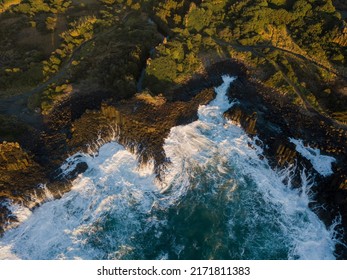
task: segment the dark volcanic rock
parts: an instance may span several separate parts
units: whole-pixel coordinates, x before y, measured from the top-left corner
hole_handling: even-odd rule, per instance
[[[197,119],[197,110],[199,105],[208,103],[216,96],[212,87],[202,91],[189,101],[184,102],[182,101],[168,102],[162,97],[153,97],[149,95],[140,94],[131,99],[111,105],[103,104],[101,111],[91,111],[87,112],[79,119],[74,122],[72,130],[72,137],[69,143],[70,151],[76,151],[82,147],[84,151],[88,151],[94,145],[94,149],[97,149],[99,145],[115,139],[124,146],[136,152],[139,156],[140,162],[145,162],[150,159],[154,159],[157,166],[165,162],[165,157],[163,149],[164,140],[173,126],[186,124]],[[102,141],[98,143],[98,139],[102,139]]]
[[[226,74],[240,77],[232,84],[229,94],[230,99],[236,99],[240,102],[225,112],[225,116],[242,126],[249,135],[258,137],[263,143],[264,153],[273,167],[281,167],[295,163],[300,167],[305,166],[315,177],[315,185],[316,201],[310,206],[329,227],[340,213],[342,218],[342,229],[347,233],[347,146],[347,133],[345,127],[340,127],[328,119],[313,112],[309,112],[295,105],[278,93],[247,77],[245,68],[240,64],[230,61],[215,63],[203,73],[183,85],[173,87],[162,96],[153,96],[146,91],[126,100],[112,98],[112,93],[107,91],[89,92],[78,94],[57,106],[45,120],[44,127],[35,147],[33,156],[26,152],[16,143],[0,143],[0,234],[8,224],[16,221],[6,207],[8,201],[33,203],[30,197],[33,193],[38,194],[38,201],[32,207],[44,200],[44,188],[37,187],[38,184],[48,182],[48,189],[55,198],[70,189],[69,181],[88,168],[86,164],[80,164],[69,174],[62,175],[59,167],[67,156],[79,151],[88,152],[95,151],[104,143],[114,140],[137,153],[141,163],[153,158],[160,174],[160,165],[167,163],[163,148],[164,141],[173,126],[188,124],[197,119],[198,106],[210,102],[215,96],[213,87],[222,83],[221,75]],[[311,163],[296,152],[294,144],[289,141],[289,137],[303,140],[305,144],[318,148],[325,154],[335,157],[337,161],[334,165],[334,175],[326,178],[321,176],[313,170]],[[347,258],[347,248],[337,245],[337,252],[341,258]],[[298,171],[293,182],[294,187],[300,187],[300,177]],[[346,235],[340,231],[346,241]]]
[[[43,167],[36,163],[26,152],[22,150],[21,146],[17,143],[11,143],[3,142],[0,146],[0,196],[6,196],[11,199],[20,200],[26,195],[26,191],[36,185],[40,183],[44,180],[45,176]],[[20,188],[17,186],[23,186]]]
[[[23,204],[29,207],[33,206],[34,200],[40,202],[44,195],[43,189],[38,187],[40,183],[44,182],[46,179],[46,175],[43,167],[33,160],[33,157],[23,150],[19,143],[7,142],[3,142],[0,146],[0,227],[0,235],[11,221],[15,221],[15,217],[12,216],[10,211],[7,207],[9,201]],[[32,197],[35,193],[35,198]]]
[[[310,112],[291,104],[286,98],[255,81],[249,80],[246,76],[242,76],[232,84],[229,94],[230,99],[237,99],[239,103],[225,112],[225,117],[236,122],[251,136],[257,135],[261,141],[264,148],[264,153],[273,167],[282,167],[294,163],[298,166],[294,180],[294,187],[300,187],[300,170],[304,167],[313,175],[316,183],[313,190],[315,194],[315,201],[310,205],[327,226],[331,226],[335,218],[341,216],[342,220],[340,228],[340,238],[347,242],[347,165],[347,133],[345,128],[314,112]],[[333,165],[334,174],[325,178],[314,170],[311,163],[296,152],[295,145],[289,141],[289,138],[302,139],[306,145],[320,149],[322,153],[333,157],[337,160]],[[336,250],[337,255],[343,259],[347,258],[347,248],[338,244]]]
[[[101,110],[88,111],[80,118],[74,121],[71,131],[72,136],[68,143],[70,154],[82,148],[85,152],[92,147],[96,149],[102,144],[116,138],[118,142],[125,146],[139,155],[140,162],[145,162],[150,159],[154,159],[157,167],[164,163],[166,159],[163,149],[164,140],[172,127],[187,124],[197,119],[197,110],[199,105],[206,104],[212,100],[215,96],[214,87],[222,83],[221,76],[225,74],[236,76],[240,75],[245,71],[242,65],[231,60],[216,63],[207,68],[205,72],[196,76],[195,78],[182,85],[171,88],[164,95],[154,96],[147,92],[143,92],[127,100],[112,102],[104,102],[101,107]]]

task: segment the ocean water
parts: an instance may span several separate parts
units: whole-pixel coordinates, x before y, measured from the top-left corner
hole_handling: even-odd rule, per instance
[[[223,118],[223,112],[231,106],[226,96],[226,91],[235,78],[223,75],[223,84],[216,88],[217,97],[209,104],[198,108],[199,119],[191,124],[172,128],[164,146],[166,155],[170,162],[162,172],[161,180],[156,178],[151,164],[139,167],[136,156],[115,142],[102,145],[97,155],[77,154],[69,158],[63,167],[66,171],[81,161],[88,163],[89,169],[73,181],[73,188],[60,199],[48,201],[32,212],[23,207],[15,206],[15,212],[20,218],[19,226],[7,231],[0,241],[0,259],[334,259],[335,240],[333,227],[328,230],[309,208],[311,179],[304,169],[301,174],[302,186],[300,190],[291,188],[292,169],[272,170],[265,159],[261,159],[262,149],[237,126]],[[321,156],[316,150],[314,156],[323,175],[331,170],[331,160],[319,160]],[[304,153],[306,148],[297,143]]]

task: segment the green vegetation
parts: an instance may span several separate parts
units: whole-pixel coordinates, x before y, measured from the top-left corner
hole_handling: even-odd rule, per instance
[[[75,88],[87,84],[116,92],[123,97],[136,93],[136,83],[142,67],[147,64],[143,87],[155,94],[160,94],[186,81],[196,73],[203,71],[207,60],[234,58],[243,62],[252,70],[252,74],[269,86],[274,87],[297,103],[303,104],[308,103],[317,110],[332,116],[334,112],[345,112],[346,98],[334,88],[339,76],[344,75],[347,64],[347,47],[346,25],[330,0],[247,0],[243,1],[227,0],[177,0],[106,0],[84,1],[56,0],[5,0],[0,4],[0,35],[2,43],[0,47],[0,90],[4,96],[46,82],[40,98],[35,98],[45,113],[57,102],[70,95],[55,88],[71,84]],[[148,58],[150,50],[158,40],[154,25],[148,21],[148,15],[164,36]]]
[[[315,110],[340,122],[347,123],[347,25],[330,0],[124,0],[0,0],[0,141],[12,142],[0,144],[11,157],[5,171],[10,171],[12,176],[2,175],[11,192],[4,197],[30,197],[37,188],[27,194],[18,191],[45,181],[44,170],[53,175],[69,152],[82,148],[99,137],[108,136],[110,121],[121,126],[125,143],[132,139],[148,151],[140,155],[145,159],[158,153],[158,163],[164,160],[161,152],[162,140],[172,127],[192,119],[199,104],[204,104],[214,97],[213,89],[203,91],[188,101],[193,94],[174,96],[180,86],[194,77],[206,74],[206,69],[216,62],[231,59],[243,64],[249,79],[276,90],[259,87],[267,100],[277,93],[286,97],[279,101],[297,104],[311,111]],[[343,146],[336,148],[330,147],[329,141],[323,146],[328,148],[327,152],[342,153]],[[342,143],[344,135],[342,130],[330,135]],[[285,119],[294,114],[285,106],[283,111]],[[27,154],[33,155],[44,168],[31,161]],[[54,184],[52,190],[61,191]],[[31,152],[21,151],[21,146]],[[15,173],[23,169],[26,173]]]
[[[0,46],[0,87],[1,97],[9,97],[14,94],[24,94],[32,89],[32,93],[29,97],[28,106],[31,110],[40,110],[42,114],[47,114],[53,109],[55,105],[69,98],[72,92],[88,89],[109,90],[117,98],[124,98],[136,93],[136,83],[151,48],[160,41],[154,24],[149,24],[147,18],[114,1],[85,1],[75,4],[70,1],[19,1],[6,5],[6,12],[0,15],[0,35],[2,44]],[[140,7],[127,2],[135,10]]]
[[[4,12],[9,9],[12,5],[16,5],[20,3],[22,1],[20,0],[2,0],[2,2],[0,4],[0,13]]]
[[[70,29],[62,33],[61,37],[63,41],[59,47],[51,55],[48,60],[43,61],[43,72],[46,79],[47,79],[53,74],[59,71],[61,65],[64,60],[69,57],[74,52],[76,48],[81,46],[84,43],[92,38],[93,38],[93,33],[94,25],[97,21],[96,17],[90,16],[85,17],[81,18],[76,22],[72,22]]]
[[[344,23],[330,0],[314,1],[294,0],[218,1],[209,0],[205,1],[148,1],[152,4],[146,6],[144,1],[140,1],[147,12],[151,13],[158,24],[169,35],[168,42],[158,47],[147,68],[146,75],[146,86],[155,93],[160,93],[162,89],[186,80],[194,73],[201,69],[205,57],[212,53],[223,58],[232,57],[242,61],[254,70],[256,75],[269,86],[278,88],[281,93],[290,96],[293,102],[301,104],[309,103],[315,109],[323,113],[330,114],[337,110],[341,112],[347,105],[346,98],[332,88],[333,93],[326,97],[324,90],[327,81],[333,88],[338,72],[342,73],[347,65],[347,38],[343,37]],[[306,65],[304,71],[300,65]],[[319,74],[324,72],[324,77]]]
[[[72,2],[69,0],[51,0],[47,1],[41,0],[23,0],[17,2],[21,2],[20,3],[12,8],[12,11],[30,15],[31,16],[33,16],[38,13],[50,13],[54,14],[61,13],[65,12],[70,6]]]

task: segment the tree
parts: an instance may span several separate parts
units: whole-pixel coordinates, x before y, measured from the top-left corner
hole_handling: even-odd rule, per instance
[[[152,60],[151,64],[148,68],[147,73],[155,77],[160,81],[165,81],[172,82],[175,80],[176,76],[176,71],[177,67],[175,62],[169,57],[165,57],[160,57]]]
[[[294,3],[293,8],[294,16],[297,18],[301,17],[305,17],[305,16],[309,10],[310,11],[312,8],[311,4],[308,1],[304,0],[298,0]]]
[[[202,8],[192,8],[188,15],[187,16],[186,25],[188,29],[193,30],[198,32],[202,30],[205,27],[209,26],[211,20],[212,12],[211,10],[206,10]]]

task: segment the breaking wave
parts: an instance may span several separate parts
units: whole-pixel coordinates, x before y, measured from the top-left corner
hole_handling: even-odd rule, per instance
[[[240,128],[224,118],[223,114],[231,105],[226,96],[227,89],[235,78],[223,75],[223,84],[216,89],[217,97],[211,103],[198,109],[199,119],[191,124],[172,128],[164,146],[165,153],[170,162],[162,173],[161,180],[157,180],[152,164],[140,167],[136,156],[115,142],[102,145],[97,155],[77,154],[69,158],[63,167],[67,171],[80,162],[86,162],[88,170],[73,180],[73,189],[59,199],[46,202],[31,213],[28,209],[22,209],[21,225],[8,231],[0,241],[0,259],[230,259],[334,259],[334,228],[328,229],[308,207],[310,201],[309,190],[313,183],[305,172],[301,173],[302,186],[300,190],[291,188],[291,177],[293,172],[290,168],[279,171],[272,170],[267,161],[261,157],[262,149]]]

